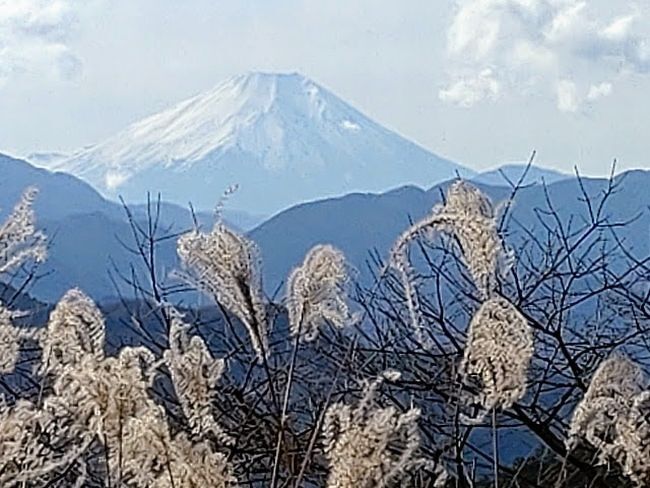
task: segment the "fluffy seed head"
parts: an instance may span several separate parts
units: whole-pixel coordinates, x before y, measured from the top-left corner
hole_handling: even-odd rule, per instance
[[[460,371],[465,383],[474,387],[477,391],[474,400],[486,410],[497,408],[507,408],[523,397],[526,391],[527,373],[534,350],[532,331],[527,321],[510,302],[502,298],[492,298],[483,303],[474,316],[470,324],[468,340],[460,367]]]
[[[510,258],[497,232],[496,213],[490,200],[479,189],[460,179],[449,187],[445,203],[434,206],[430,214],[406,230],[394,244],[391,254],[391,265],[407,277],[410,266],[407,251],[408,244],[419,235],[430,240],[437,233],[443,233],[455,238],[460,248],[462,258],[472,277],[479,292],[484,296],[489,296],[493,288],[497,272],[508,264]]]
[[[622,355],[614,355],[604,361],[595,372],[585,395],[574,411],[567,442],[568,447],[572,448],[582,439],[598,450],[599,462],[605,463],[611,459],[621,464],[624,473],[641,486],[646,486],[650,480],[650,392],[646,391],[648,382],[643,370],[634,362]]]
[[[136,348],[124,347],[118,357],[108,357],[100,361],[89,355],[82,356],[80,363],[63,368],[56,378],[53,388],[55,394],[50,403],[73,414],[75,418],[84,423],[87,430],[102,439],[106,439],[109,448],[117,447],[125,420],[131,417],[146,416],[155,405],[146,391],[151,385],[150,367],[155,361],[153,354],[144,347]]]
[[[43,353],[41,372],[46,373],[59,372],[62,368],[79,363],[84,356],[89,355],[98,360],[104,358],[105,323],[103,315],[92,300],[80,290],[72,289],[65,294],[51,313],[47,328],[41,338],[41,345]]]
[[[175,437],[171,446],[168,467],[168,472],[161,474],[151,486],[151,488],[201,487],[220,488],[235,488],[237,485],[230,466],[225,455],[211,449],[207,442],[192,443],[184,434],[180,434]]]
[[[324,425],[324,439],[326,456],[330,465],[330,471],[327,483],[327,488],[381,488],[400,480],[408,469],[419,463],[415,456],[420,441],[417,422],[421,412],[414,407],[402,414],[394,407],[381,408],[374,403],[378,388],[385,378],[393,380],[399,377],[398,373],[390,372],[367,385],[364,391],[364,396],[355,407],[340,403],[332,405],[327,412]]]
[[[166,470],[165,466],[169,465],[173,443],[165,412],[160,406],[151,409],[144,415],[124,419],[122,431],[122,439],[121,443],[123,463],[122,470],[130,485],[140,488],[150,488]]]
[[[70,432],[64,431],[63,437],[60,431],[52,428],[55,423],[54,418],[46,409],[40,408],[25,400],[19,400],[12,406],[7,405],[4,401],[0,399],[0,486],[31,486],[29,481],[35,481],[69,462],[72,457],[78,454],[74,449],[74,441],[64,435]]]
[[[623,454],[621,462],[624,473],[628,476],[640,487],[650,486],[650,391],[645,391],[634,396],[629,410],[618,426],[618,434],[616,442],[619,447],[619,451]]]
[[[35,225],[36,218],[33,208],[33,203],[38,192],[36,188],[30,187],[23,194],[20,200],[4,223],[0,227],[0,274],[9,271],[19,266],[30,259],[40,263],[46,259],[46,239],[44,235],[36,230]]]
[[[585,395],[574,411],[569,432],[569,445],[574,444],[580,438],[587,440],[590,444],[599,449],[606,448],[607,444],[611,443],[613,430],[618,417],[625,414],[633,397],[643,391],[645,378],[643,372],[638,365],[625,356],[619,355],[614,355],[602,362],[592,377],[589,387]]]
[[[315,338],[320,328],[324,323],[328,322],[337,327],[342,328],[352,320],[349,308],[347,304],[346,287],[348,278],[347,267],[345,257],[341,251],[329,245],[317,245],[308,252],[301,266],[294,268],[287,281],[288,297],[287,307],[291,331],[294,336],[300,334],[307,340],[311,340]]]
[[[202,338],[198,336],[189,337],[187,332],[188,326],[177,317],[173,317],[169,334],[170,342],[170,349],[164,353],[165,361],[170,370],[173,383],[184,414],[187,418],[195,436],[204,436],[209,432],[224,440],[225,436],[214,419],[212,412],[212,396],[216,385],[223,372],[224,366],[223,360],[214,359]]]
[[[20,351],[20,344],[23,339],[38,339],[42,332],[37,328],[17,327],[13,325],[13,319],[25,315],[21,312],[10,311],[0,304],[0,374],[6,374],[12,372],[15,368]]]
[[[267,332],[266,315],[261,284],[259,253],[256,246],[250,240],[218,223],[210,234],[206,234],[195,231],[184,235],[178,241],[177,251],[184,264],[191,271],[191,275],[186,277],[194,285],[213,296],[242,322],[247,329],[255,352],[261,358],[266,350]]]
[[[0,374],[7,374],[14,370],[19,353],[19,343],[15,328],[12,323],[13,314],[8,310],[0,305]]]

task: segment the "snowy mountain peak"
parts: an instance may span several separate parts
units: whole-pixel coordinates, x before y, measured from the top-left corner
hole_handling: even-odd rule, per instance
[[[267,213],[302,200],[320,198],[354,190],[379,191],[405,183],[428,185],[453,176],[460,167],[434,155],[374,122],[325,88],[298,73],[284,74],[253,72],[228,79],[209,90],[135,123],[101,143],[78,151],[66,159],[52,162],[50,168],[70,172],[90,182],[110,197],[120,194],[132,199],[143,200],[147,190],[162,191],[166,198],[184,203],[190,200],[202,207],[212,206],[224,188],[236,182],[242,187],[233,203],[246,210]]]
[[[55,163],[54,168],[70,171],[82,177],[106,168],[105,184],[109,187],[118,187],[134,173],[155,165],[175,166],[179,164],[188,166],[215,153],[222,153],[234,147],[259,158],[261,163],[268,168],[283,167],[291,158],[282,153],[295,144],[286,139],[295,135],[295,131],[309,122],[319,130],[329,130],[355,132],[361,129],[360,115],[314,82],[298,74],[276,74],[255,72],[230,78],[212,89],[180,103],[173,107],[136,123],[105,142],[78,153],[70,159]]]
[[[274,106],[279,107],[284,104],[286,108],[292,106],[317,118],[323,115],[323,111],[327,103],[327,98],[336,98],[331,94],[327,95],[325,90],[313,81],[297,73],[283,74],[259,72],[252,72],[245,75],[236,76],[217,86],[213,91],[223,94],[230,88],[232,100],[238,99],[241,103],[243,110],[251,110],[266,113],[270,111]]]

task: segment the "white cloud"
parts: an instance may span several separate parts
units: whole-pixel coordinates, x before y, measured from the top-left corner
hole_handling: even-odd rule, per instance
[[[620,17],[611,22],[602,32],[604,38],[615,41],[625,40],[633,23],[637,18],[637,14],[633,14]]]
[[[609,96],[611,94],[613,87],[611,83],[607,82],[604,82],[597,85],[591,85],[591,86],[587,95],[587,100],[592,101],[605,97]]]
[[[499,84],[490,69],[484,69],[478,76],[460,79],[447,88],[439,91],[439,98],[445,102],[456,104],[465,107],[470,107],[482,99],[491,98],[496,98],[499,94]]]
[[[105,174],[105,181],[106,187],[110,190],[115,190],[121,186],[126,182],[127,182],[130,176],[127,174],[117,171],[110,171]]]
[[[69,48],[68,41],[76,21],[73,0],[0,0],[0,81],[5,81],[17,73],[30,73],[68,79],[77,75],[81,68],[81,62]]]
[[[610,94],[615,81],[630,73],[650,74],[650,32],[647,27],[650,21],[627,1],[615,4],[619,11],[613,16],[602,15],[593,4],[583,0],[463,0],[459,5],[447,34],[447,50],[449,66],[448,83],[439,93],[441,99],[449,103],[469,107],[485,99],[496,99],[500,96],[528,94],[532,91],[556,97],[559,111],[576,112],[583,101],[594,101]],[[487,68],[491,72],[490,85],[500,88],[496,90],[484,89],[478,81]],[[613,81],[598,84],[604,78]]]
[[[579,103],[576,84],[569,80],[560,80],[557,85],[557,106],[559,111],[566,112],[576,112],[578,109]]]
[[[544,26],[543,36],[552,44],[570,41],[571,36],[574,36],[578,32],[585,29],[584,20],[584,11],[587,5],[586,1],[572,1],[563,6],[559,4],[556,11],[551,14],[551,21],[548,25]]]
[[[560,80],[557,84],[556,88],[557,104],[557,108],[562,112],[574,113],[578,111],[583,102],[594,102],[600,99],[608,96],[612,93],[613,87],[612,83],[608,82],[604,82],[597,84],[592,84],[589,88],[586,94],[580,92],[576,83],[570,80]]]

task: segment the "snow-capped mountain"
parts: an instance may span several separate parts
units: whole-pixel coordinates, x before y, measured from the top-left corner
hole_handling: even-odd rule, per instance
[[[227,187],[236,183],[240,187],[229,204],[232,208],[268,214],[299,202],[357,191],[381,191],[408,183],[428,187],[457,173],[469,176],[472,172],[457,164],[439,157],[374,122],[318,84],[298,74],[275,74],[253,73],[231,78],[212,89],[132,125],[101,143],[78,151],[68,158],[43,164],[52,169],[68,172],[88,181],[108,197],[121,195],[130,201],[143,201],[148,191],[162,192],[164,200],[186,204],[189,200],[199,208],[212,208]]]

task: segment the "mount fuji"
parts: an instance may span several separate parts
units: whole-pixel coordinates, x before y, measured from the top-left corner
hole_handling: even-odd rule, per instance
[[[228,79],[211,90],[184,101],[167,110],[135,123],[101,143],[82,149],[65,158],[41,158],[34,162],[53,170],[68,172],[89,182],[107,197],[121,196],[132,203],[144,200],[148,191],[161,194],[164,200],[184,204],[190,201],[199,209],[213,208],[225,189],[234,184],[240,186],[229,203],[232,208],[269,215],[296,203],[355,192],[378,192],[407,184],[428,187],[459,174],[468,177],[474,175],[471,170],[438,156],[378,124],[315,82],[298,74],[251,73]]]

